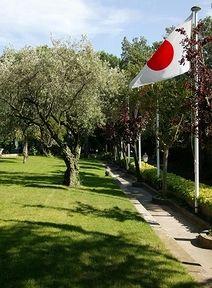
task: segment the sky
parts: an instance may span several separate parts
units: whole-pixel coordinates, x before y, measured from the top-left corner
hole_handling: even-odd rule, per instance
[[[79,39],[82,35],[86,35],[93,45],[96,50],[104,50],[115,55],[120,56],[121,50],[121,42],[125,36],[130,40],[139,36],[144,36],[150,44],[155,41],[161,41],[165,32],[165,28],[174,25],[180,24],[190,15],[192,6],[196,5],[202,7],[198,17],[203,18],[207,16],[212,16],[212,0],[119,0],[0,0],[0,53],[6,47],[11,47],[19,49],[25,46],[33,46],[45,44],[51,45],[51,38],[56,39],[65,40],[69,38],[75,40]]]

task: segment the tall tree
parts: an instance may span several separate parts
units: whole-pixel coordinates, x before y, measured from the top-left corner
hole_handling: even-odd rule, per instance
[[[121,61],[121,59],[115,55],[108,53],[104,51],[100,51],[99,54],[101,60],[108,63],[110,66],[111,67],[113,68],[120,67]]]
[[[122,113],[129,114],[122,118],[123,126],[127,129],[122,134],[126,143],[130,143],[133,151],[133,155],[135,163],[136,168],[136,172],[138,180],[140,180],[140,171],[137,152],[136,143],[138,139],[139,135],[145,128],[147,124],[148,120],[148,112],[143,110],[143,106],[141,94],[145,91],[145,88],[131,90],[128,88],[125,90],[126,100],[125,106]],[[147,43],[147,41],[144,37],[140,37],[134,38],[130,43],[125,36],[122,42],[121,66],[125,71],[127,81],[129,86],[130,81],[138,74],[140,70],[145,64],[147,60],[150,56],[153,50]]]
[[[50,136],[58,147],[66,165],[66,169],[64,177],[64,185],[71,186],[77,185],[78,181],[78,162],[80,155],[81,142],[84,134],[89,133],[100,123],[104,120],[101,97],[108,88],[112,91],[113,81],[114,75],[120,72],[116,69],[111,69],[107,64],[102,62],[87,41],[83,40],[78,43],[62,43],[55,41],[52,48],[44,46],[35,48],[25,48],[17,52],[7,50],[1,58],[0,69],[1,74],[0,79],[1,101],[5,101],[12,110],[14,116],[36,126]]]

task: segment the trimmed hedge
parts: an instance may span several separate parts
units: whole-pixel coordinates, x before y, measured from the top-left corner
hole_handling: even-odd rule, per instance
[[[168,194],[172,195],[177,198],[188,204],[190,207],[194,208],[194,188],[195,190],[194,182],[172,173],[167,173],[167,186]],[[200,195],[198,200],[199,204],[199,210],[203,217],[210,222],[212,221],[212,186],[208,186],[204,184],[200,184]],[[157,177],[157,168],[147,163],[142,163],[142,176],[143,180],[151,186],[158,190],[160,190],[162,186],[162,179]],[[135,165],[133,161],[129,165],[129,172],[135,174]],[[124,161],[120,161],[119,165],[125,168]]]
[[[167,189],[169,194],[171,194],[187,203],[190,207],[194,208],[194,182],[172,173],[167,173]],[[212,221],[212,186],[208,186],[204,184],[200,184],[200,195],[198,200],[199,204],[200,212],[207,220]],[[157,177],[157,168],[151,165],[147,164],[142,164],[142,176],[145,182],[146,182],[158,190],[162,185],[162,179]]]

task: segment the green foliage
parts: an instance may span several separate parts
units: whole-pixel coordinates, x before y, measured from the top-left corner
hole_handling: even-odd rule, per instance
[[[86,39],[82,38],[79,42],[75,43],[54,41],[52,48],[45,46],[24,48],[19,51],[10,50],[6,50],[1,58],[0,67],[0,100],[7,104],[11,117],[21,122],[20,128],[37,127],[41,141],[47,146],[57,145],[61,155],[62,155],[67,166],[66,172],[64,176],[64,183],[69,186],[77,181],[72,181],[78,173],[78,161],[80,154],[80,147],[85,137],[93,132],[95,128],[104,124],[105,120],[105,113],[108,102],[116,102],[111,100],[117,94],[122,83],[123,76],[118,68],[111,68],[107,62],[101,60],[99,54],[95,52],[90,44]]]
[[[116,93],[119,81],[117,75],[120,71],[108,67],[108,63],[102,61],[97,53],[95,53],[90,45],[85,39],[78,43],[64,43],[55,41],[52,48],[44,46],[33,48],[26,48],[16,51],[9,50],[2,56],[0,68],[1,74],[0,80],[1,96],[1,102],[6,101],[16,118],[22,119],[25,123],[34,124],[49,132],[56,142],[63,141],[70,129],[74,133],[90,133],[105,120],[102,110],[103,106],[101,95]],[[55,133],[57,137],[53,137]]]
[[[34,156],[36,156],[38,153],[38,149],[37,151],[36,147],[32,146],[30,149],[30,154]]]
[[[162,184],[161,182],[161,178],[158,178],[157,175],[157,169],[153,166],[150,165],[146,163],[142,163],[142,177],[145,181],[146,182],[150,185],[156,189],[160,189]]]
[[[200,193],[199,202],[203,207],[207,207],[208,209],[208,213],[210,213],[211,218],[212,216],[211,217],[212,205],[212,190],[211,186],[204,185],[202,184],[200,189]]]
[[[129,41],[125,36],[122,42],[121,66],[124,70],[128,84],[129,86],[130,81],[137,75],[148,59],[152,53],[153,49],[147,44],[147,40],[143,37],[137,37]],[[146,87],[140,90],[136,89],[129,89],[128,86],[125,92],[126,98],[125,106],[129,106],[130,117],[136,117],[136,115],[141,113],[143,107],[142,90],[146,90]]]
[[[151,47],[147,44],[147,40],[143,37],[137,37],[135,38],[130,42],[125,36],[122,42],[121,66],[125,69],[127,68],[129,76],[131,77],[135,77],[136,75],[145,64],[147,60],[150,56],[152,52]]]
[[[194,182],[190,180],[186,180],[185,178],[179,176],[172,173],[167,173],[167,189],[169,194],[174,196],[175,197],[182,200],[191,206],[193,204],[194,200]],[[152,186],[157,189],[162,186],[161,185],[161,179],[157,177],[157,170],[154,166],[147,164],[143,164],[142,169],[142,176],[145,181]],[[200,186],[200,191],[199,204],[201,208],[200,209],[205,207],[207,210],[212,211],[212,187],[202,184]],[[212,217],[211,212],[210,215],[205,215],[206,217]],[[204,213],[204,211],[201,212]]]
[[[153,93],[157,93],[156,94],[158,98],[159,108],[160,121],[159,130],[159,138],[163,148],[165,146],[171,147],[174,143],[180,140],[180,137],[184,129],[185,124],[188,120],[190,116],[190,109],[186,105],[186,99],[190,94],[185,88],[185,81],[179,77],[178,79],[174,79],[168,80],[156,85]]]
[[[110,66],[111,67],[113,68],[120,67],[121,59],[114,55],[106,52],[104,51],[100,51],[99,54],[100,59],[104,62],[108,63]]]
[[[136,172],[135,167],[134,161],[129,161],[131,162],[127,165],[129,166],[128,171],[129,172],[133,174],[135,174],[135,170]],[[122,161],[124,165],[124,161],[122,159]],[[126,165],[124,166],[123,164],[123,167],[126,167]]]
[[[204,26],[203,29],[201,37],[202,36],[211,37],[212,33],[212,17],[210,16],[206,17],[202,20]],[[212,68],[212,47],[211,42],[207,44],[206,44],[203,50],[204,55],[204,59],[207,66],[211,68]]]

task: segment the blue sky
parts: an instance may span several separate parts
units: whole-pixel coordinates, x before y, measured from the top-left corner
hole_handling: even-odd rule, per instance
[[[104,50],[119,56],[121,51],[121,41],[125,35],[130,41],[133,37],[144,36],[150,44],[154,41],[158,41],[162,39],[166,27],[179,24],[189,16],[191,7],[198,4],[202,9],[198,17],[212,16],[212,11],[211,6],[212,0],[130,0],[28,0],[0,0],[0,52],[7,46],[11,46],[18,49],[27,45],[31,45],[50,44],[50,38],[63,39],[70,37],[77,40],[83,34],[87,35],[93,44],[96,50]]]

